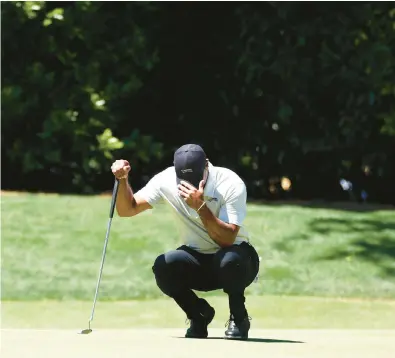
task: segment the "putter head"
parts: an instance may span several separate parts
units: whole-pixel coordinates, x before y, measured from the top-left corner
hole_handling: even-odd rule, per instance
[[[85,329],[80,332],[80,334],[90,334],[92,331],[92,329],[88,328],[89,329]]]
[[[88,327],[90,328],[82,330],[79,334],[90,334],[92,332],[91,325],[91,318],[88,323]]]

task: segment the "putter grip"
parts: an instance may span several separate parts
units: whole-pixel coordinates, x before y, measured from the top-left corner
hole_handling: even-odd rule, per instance
[[[113,191],[112,196],[111,206],[110,211],[110,217],[112,220],[114,213],[115,206],[118,190],[119,184],[119,180],[117,179],[115,179]]]

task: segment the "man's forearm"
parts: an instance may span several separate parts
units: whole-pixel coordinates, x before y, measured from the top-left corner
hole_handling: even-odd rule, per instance
[[[119,180],[119,185],[116,203],[116,209],[119,216],[130,216],[136,206],[136,202],[134,198],[132,189],[129,184],[127,178],[124,178]]]
[[[238,231],[237,227],[228,224],[222,221],[216,217],[206,205],[203,205],[198,213],[210,237],[222,247],[231,246],[234,242]]]

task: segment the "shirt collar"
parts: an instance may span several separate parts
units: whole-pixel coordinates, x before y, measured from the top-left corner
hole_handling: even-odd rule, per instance
[[[208,171],[209,169],[208,178],[206,184],[204,188],[204,195],[207,196],[213,197],[216,185],[216,171],[215,166],[212,165],[210,161],[208,164]]]

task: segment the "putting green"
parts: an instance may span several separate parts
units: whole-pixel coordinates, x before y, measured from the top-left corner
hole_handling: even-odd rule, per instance
[[[62,357],[84,358],[88,357],[103,358],[114,357],[121,358],[128,357],[197,358],[218,356],[230,358],[243,356],[281,358],[285,357],[322,358],[347,358],[351,357],[366,358],[390,358],[395,350],[395,331],[387,330],[376,331],[364,330],[250,330],[251,341],[228,341],[222,339],[223,330],[213,329],[209,330],[210,339],[199,340],[182,338],[184,331],[180,329],[163,329],[154,330],[150,329],[128,330],[94,330],[90,335],[81,335],[71,330],[11,330],[3,329],[1,333],[2,339],[1,358],[21,358],[34,357],[45,358]]]
[[[252,318],[252,326],[256,329],[395,329],[395,300],[370,300],[300,297],[272,296],[247,296],[247,305],[249,314]],[[175,327],[186,328],[185,315],[172,300],[165,298],[156,300],[145,300],[104,302],[99,300],[97,304],[92,328],[107,329],[160,328],[171,328]],[[51,329],[83,329],[87,326],[93,302],[85,301],[60,301],[14,302],[2,301],[2,328]],[[226,296],[216,296],[200,295],[205,297],[216,310],[216,315],[210,328],[222,328],[229,317],[228,304]]]

